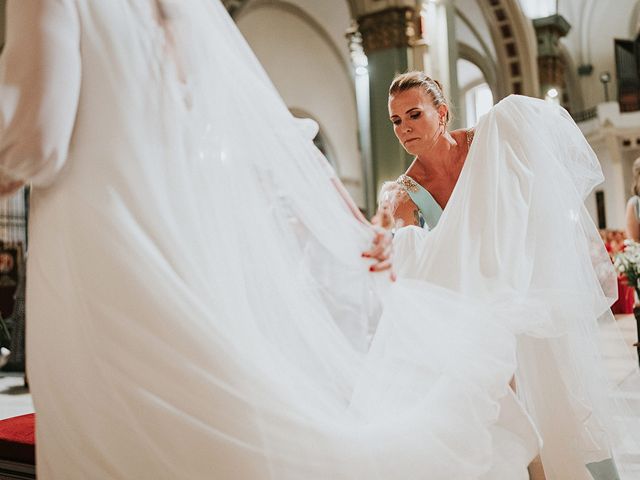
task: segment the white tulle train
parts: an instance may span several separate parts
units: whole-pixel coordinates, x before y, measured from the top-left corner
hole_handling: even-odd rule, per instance
[[[303,135],[220,3],[205,0],[178,2],[45,0],[10,2],[8,39],[2,59],[2,174],[33,182],[28,279],[28,368],[37,415],[38,479],[275,479],[411,479],[452,480],[526,478],[525,468],[538,443],[529,425],[519,432],[502,427],[519,408],[506,385],[516,368],[515,339],[508,318],[495,308],[425,282],[408,280],[389,286],[384,277],[372,276],[360,253],[369,246],[373,232],[353,218],[332,185],[327,167],[310,140]]]
[[[597,230],[583,203],[587,195],[603,178],[598,160],[567,111],[553,104],[527,97],[511,96],[500,102],[477,124],[475,138],[459,180],[437,227],[431,233],[411,226],[400,230],[395,239],[397,265],[401,277],[425,280],[497,306],[510,319],[513,330],[519,332],[517,384],[518,394],[539,430],[544,443],[541,455],[548,480],[616,478],[615,462],[624,478],[634,478],[637,472],[624,472],[625,458],[640,453],[637,407],[627,399],[640,391],[636,361],[629,354],[627,364],[629,375],[622,390],[606,372],[602,352],[602,328],[615,322],[609,308],[617,293],[616,276]],[[629,351],[619,336],[618,351]]]

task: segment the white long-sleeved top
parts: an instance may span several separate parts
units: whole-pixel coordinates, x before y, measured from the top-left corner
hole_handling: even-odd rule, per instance
[[[7,36],[3,52],[0,58],[0,194],[11,194],[24,183],[32,183],[37,186],[49,184],[65,163],[75,120],[81,81],[79,27],[73,2],[66,0],[10,0],[7,4]]]

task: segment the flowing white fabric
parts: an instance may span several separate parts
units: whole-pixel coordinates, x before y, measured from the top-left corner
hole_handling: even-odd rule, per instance
[[[28,279],[28,369],[37,416],[37,464],[39,480],[134,479],[411,479],[452,480],[526,478],[525,467],[533,454],[529,429],[516,434],[499,426],[514,410],[499,407],[515,368],[515,338],[501,314],[440,287],[408,280],[391,286],[371,274],[360,254],[373,238],[369,229],[354,219],[334,189],[324,160],[287,110],[220,3],[208,0],[156,1],[139,0],[17,0],[8,2],[8,36],[0,72],[0,165],[5,181],[33,181]]]
[[[415,227],[402,228],[395,237],[396,263],[401,277],[425,280],[496,305],[509,315],[512,328],[519,333],[517,391],[540,431],[544,444],[541,455],[548,480],[592,480],[587,466],[610,459],[614,448],[619,470],[625,462],[625,453],[639,453],[638,410],[622,399],[623,393],[605,371],[601,348],[600,327],[614,320],[608,307],[617,295],[615,272],[597,230],[583,204],[585,197],[603,179],[598,159],[565,109],[540,100],[512,95],[494,107],[477,125],[474,141],[456,187],[437,227],[429,233]],[[638,394],[637,361],[629,356],[629,375],[625,388]],[[629,351],[622,341],[616,348]]]

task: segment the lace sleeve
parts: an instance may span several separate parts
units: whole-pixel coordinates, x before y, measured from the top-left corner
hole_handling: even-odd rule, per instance
[[[40,185],[49,183],[64,164],[75,119],[80,85],[79,27],[73,0],[14,0],[7,3],[7,39],[0,63],[0,194],[10,194],[23,183],[30,182]]]

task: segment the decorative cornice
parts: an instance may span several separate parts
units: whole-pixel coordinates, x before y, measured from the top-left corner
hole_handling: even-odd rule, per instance
[[[533,25],[536,30],[549,29],[558,32],[558,37],[563,37],[567,35],[571,28],[571,26],[567,20],[563,16],[558,14],[554,14],[546,17],[533,19]]]
[[[415,40],[419,38],[420,34],[420,25],[419,16],[413,8],[407,7],[394,7],[374,13],[361,16],[358,20],[359,30],[362,35],[364,51],[368,54],[378,51],[393,48],[405,48],[411,46]]]
[[[536,33],[538,49],[538,56],[551,56],[558,57],[560,54],[560,46],[559,39],[567,35],[572,26],[560,15],[555,15],[533,20],[533,25]]]
[[[498,67],[499,83],[504,90],[500,94],[505,96],[510,93],[538,96],[540,88],[538,78],[537,51],[536,38],[532,23],[524,14],[517,0],[477,0],[487,23],[496,49],[496,63]]]

